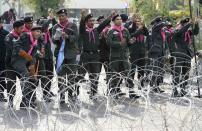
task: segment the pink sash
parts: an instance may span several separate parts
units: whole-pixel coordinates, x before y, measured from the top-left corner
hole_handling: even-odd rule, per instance
[[[121,32],[125,29],[124,28],[123,26],[118,26],[114,25],[113,27],[112,25],[112,29],[113,29],[119,32],[119,36],[122,41],[123,39],[123,32]]]
[[[30,56],[32,52],[34,47],[37,45],[37,40],[34,40],[34,39],[31,32],[29,33],[28,33],[30,37],[31,43],[31,47],[29,51],[28,52],[28,53]]]

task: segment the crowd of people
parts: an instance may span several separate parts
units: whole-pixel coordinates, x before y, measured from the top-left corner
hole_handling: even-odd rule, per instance
[[[138,99],[140,96],[135,91],[136,84],[134,80],[137,71],[137,77],[139,81],[138,89],[141,90],[145,82],[149,82],[151,88],[150,92],[159,93],[165,92],[159,87],[163,82],[163,78],[165,71],[163,68],[166,62],[170,63],[170,71],[173,77],[172,94],[173,97],[182,97],[187,95],[187,82],[180,84],[182,81],[186,81],[189,77],[189,73],[191,66],[191,60],[194,54],[191,49],[193,35],[199,34],[199,28],[197,20],[193,20],[189,18],[183,18],[174,26],[170,18],[158,16],[152,20],[149,29],[145,24],[143,18],[140,14],[136,13],[130,18],[125,14],[118,14],[114,12],[109,17],[99,16],[96,20],[92,14],[87,14],[86,11],[82,11],[79,27],[74,23],[68,21],[68,14],[66,9],[61,9],[57,11],[58,23],[55,17],[43,18],[37,19],[36,24],[33,24],[35,20],[31,17],[27,17],[13,21],[13,29],[10,33],[3,29],[3,16],[0,20],[0,100],[5,102],[4,91],[7,88],[9,106],[13,108],[13,100],[16,90],[16,77],[20,78],[23,98],[20,106],[21,108],[28,107],[36,107],[36,94],[35,90],[40,79],[43,92],[43,98],[45,102],[51,102],[51,98],[55,95],[51,91],[51,81],[53,77],[54,68],[57,74],[60,100],[60,107],[67,106],[65,99],[65,93],[68,92],[68,99],[69,103],[74,103],[79,95],[79,82],[85,81],[84,75],[88,73],[90,82],[89,99],[95,101],[98,91],[98,80],[103,66],[105,68],[107,88],[106,94],[111,97],[118,99],[125,95],[122,91],[120,85],[124,83],[128,90],[130,99]],[[52,42],[56,48],[52,52]],[[179,83],[181,91],[176,90]],[[51,23],[53,26],[49,28]]]

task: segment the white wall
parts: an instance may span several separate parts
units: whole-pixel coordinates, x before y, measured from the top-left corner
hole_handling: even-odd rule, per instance
[[[0,1],[0,15],[4,14],[2,13],[4,12],[8,10],[10,9],[8,8],[10,8],[7,4],[3,5],[3,1],[1,0]]]

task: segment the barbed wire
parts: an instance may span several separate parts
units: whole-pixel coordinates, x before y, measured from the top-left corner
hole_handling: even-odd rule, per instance
[[[146,73],[137,80],[137,71],[135,68],[135,79],[131,78],[131,70],[125,70],[122,72],[116,73],[109,68],[107,74],[102,70],[98,75],[99,79],[90,80],[88,77],[89,75],[84,67],[80,65],[71,65],[83,70],[83,74],[75,73],[62,76],[59,76],[54,72],[53,76],[48,76],[38,75],[39,80],[37,84],[29,81],[29,78],[17,78],[16,82],[2,77],[1,80],[10,81],[16,84],[12,88],[16,88],[16,93],[14,97],[14,103],[13,107],[7,103],[0,103],[0,123],[1,130],[13,130],[17,129],[22,130],[31,129],[29,130],[71,131],[100,131],[139,130],[147,130],[154,131],[159,130],[166,131],[175,130],[198,131],[202,130],[202,99],[197,98],[197,88],[202,84],[197,85],[197,79],[201,84],[202,77],[202,70],[200,70],[201,65],[199,63],[199,76],[196,75],[196,65],[193,64],[190,70],[189,79],[181,81],[175,85],[174,81],[176,77],[184,78],[182,74],[175,76],[175,71],[173,70],[177,64],[165,64],[161,68],[150,63],[143,67],[138,68]],[[118,79],[120,84],[121,91],[127,94],[126,95],[116,98],[109,94],[110,90],[110,84],[114,79]],[[65,95],[66,96],[65,101],[69,108],[60,108],[60,94],[69,90],[72,90],[74,94],[78,95],[74,101],[69,101],[67,92]],[[153,87],[151,85],[152,77],[163,77],[164,82],[157,86],[166,92],[163,93],[156,93],[152,92]],[[187,83],[186,89],[188,94],[182,97],[172,97],[172,91],[175,87],[179,91],[181,86],[185,83]],[[36,108],[28,107],[20,108],[20,103],[31,91],[31,100],[28,100],[30,105],[33,103],[32,99],[36,100]],[[128,97],[129,87],[128,89],[127,79],[133,81],[135,93],[141,98],[135,99],[131,99]],[[89,99],[89,95],[88,93],[93,83],[91,81],[98,81],[98,94],[96,95],[96,99]],[[52,97],[52,102],[46,102],[43,92],[50,96],[50,90],[47,90],[50,82],[51,84],[51,91],[57,95]],[[22,95],[23,90],[27,88],[26,86],[33,86],[32,90]],[[12,92],[7,93],[3,92],[6,97],[14,94]],[[79,96],[76,88],[78,85],[80,90]],[[46,84],[43,84],[42,79],[46,79]],[[114,77],[107,78],[110,73]],[[123,72],[129,72],[127,75],[123,75]],[[118,83],[114,88],[120,88]],[[70,70],[69,65],[64,66]],[[152,63],[159,62],[153,60]],[[154,68],[158,68],[158,70],[153,70]],[[140,83],[144,80],[143,85]]]

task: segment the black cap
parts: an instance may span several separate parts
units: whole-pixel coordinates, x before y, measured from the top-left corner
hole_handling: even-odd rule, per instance
[[[16,20],[13,24],[13,28],[18,28],[22,26],[24,26],[24,21],[22,20]]]
[[[31,22],[33,22],[33,17],[29,16],[28,16],[24,18],[24,22],[26,23]]]
[[[93,15],[92,14],[88,14],[85,18],[85,22],[86,22],[91,18],[93,18]]]
[[[165,22],[166,26],[170,27],[174,26],[172,24],[172,18],[170,17],[164,17],[163,20]]]
[[[97,21],[101,21],[100,20],[105,18],[104,15],[102,15],[98,17],[97,20]]]
[[[58,14],[66,14],[67,16],[67,9],[60,9],[55,13]]]
[[[164,19],[160,16],[159,16],[155,18],[151,21],[151,25],[155,25],[154,24],[162,21]]]
[[[168,17],[164,17],[164,21],[172,22],[172,18]]]
[[[120,15],[124,23],[125,22],[128,20],[128,15],[124,14],[122,14]]]
[[[49,27],[49,25],[51,22],[51,20],[45,19],[40,19],[38,23],[38,25],[42,27],[42,31],[43,30]]]
[[[186,17],[184,18],[179,22],[182,24],[188,23],[190,20],[190,18]]]
[[[42,27],[40,26],[33,26],[31,29],[31,31],[40,30],[42,30]]]
[[[172,27],[173,26],[171,22],[169,21],[165,21],[165,25],[169,27]]]
[[[116,21],[114,20],[118,17],[122,17],[118,14],[112,17],[112,21]]]
[[[16,11],[12,8],[8,10],[11,12],[13,12]]]

